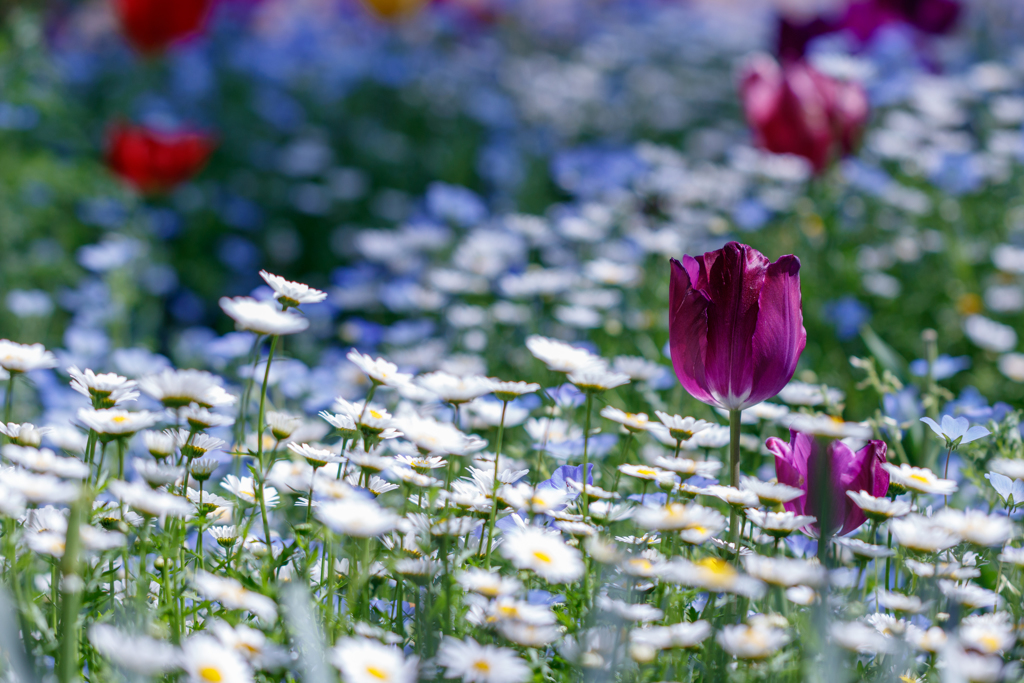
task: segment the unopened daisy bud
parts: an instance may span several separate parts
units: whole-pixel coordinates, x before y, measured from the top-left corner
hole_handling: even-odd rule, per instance
[[[266,417],[267,424],[274,438],[279,441],[283,441],[287,439],[302,425],[302,418],[283,412],[269,412]]]
[[[191,467],[191,474],[192,478],[199,482],[203,482],[209,479],[214,471],[218,468],[219,463],[211,458],[200,458],[192,462]]]

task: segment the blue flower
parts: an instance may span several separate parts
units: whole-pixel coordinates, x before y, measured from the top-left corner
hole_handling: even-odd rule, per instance
[[[936,358],[933,368],[933,379],[938,380],[942,380],[947,379],[971,367],[971,358],[968,356],[962,356],[954,357],[944,354]],[[928,363],[926,359],[916,359],[910,363],[909,368],[912,375],[919,377],[924,377],[927,375]]]
[[[583,464],[577,466],[567,465],[560,466],[555,470],[550,478],[539,483],[536,488],[539,489],[553,489],[566,493],[570,499],[574,499],[579,495],[578,492],[568,486],[567,481],[572,480],[577,482],[581,482],[583,478]],[[588,463],[587,476],[586,484],[593,485],[593,472],[594,464]]]
[[[993,472],[985,474],[985,475],[1002,500],[1004,505],[1016,507],[1024,504],[1024,481],[1018,480],[1011,480],[1008,476]]]
[[[870,308],[852,296],[846,296],[827,303],[823,306],[822,313],[823,318],[835,326],[837,336],[842,342],[854,338],[859,332],[860,327],[869,321],[871,317]]]
[[[902,424],[913,422],[919,419],[923,413],[923,407],[919,399],[917,387],[909,386],[895,394],[886,394],[883,398],[883,410],[886,416],[894,419],[897,423]]]
[[[928,425],[934,433],[945,438],[947,447],[955,449],[961,445],[966,444],[989,435],[989,430],[981,426],[970,426],[970,421],[964,417],[953,418],[949,415],[943,415],[941,419],[941,425],[928,417],[923,417],[919,420]]]
[[[553,457],[560,460],[565,460],[582,457],[584,442],[583,436],[556,443],[548,443],[546,450]],[[595,459],[604,458],[614,447],[618,440],[617,436],[613,434],[601,434],[590,437],[589,442],[589,448],[588,457]],[[538,445],[534,447],[540,449]]]
[[[571,384],[566,383],[558,387],[545,389],[545,393],[554,401],[557,406],[564,409],[578,407],[584,402],[585,398],[584,394],[578,388]]]
[[[965,417],[972,422],[986,422],[990,420],[1001,422],[1012,408],[1004,402],[998,402],[990,407],[982,394],[974,386],[967,386],[956,400],[949,403],[943,408],[943,414],[948,414]]]
[[[476,193],[464,187],[438,182],[434,182],[428,188],[426,196],[427,209],[434,218],[465,227],[470,227],[480,223],[486,219],[488,214],[487,209],[483,201]]]

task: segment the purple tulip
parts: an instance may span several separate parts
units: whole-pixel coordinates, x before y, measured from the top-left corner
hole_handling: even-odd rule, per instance
[[[820,516],[823,495],[827,495],[831,525],[842,536],[859,528],[866,520],[865,513],[845,494],[849,491],[857,492],[864,491],[875,497],[885,496],[889,485],[889,473],[882,467],[886,460],[887,447],[884,441],[873,440],[856,453],[839,440],[832,440],[826,447],[823,442],[803,433],[791,431],[789,444],[775,437],[768,438],[765,446],[774,454],[778,482],[805,490],[805,495],[784,504],[785,509],[799,515]],[[830,480],[824,492],[815,484],[823,474],[819,469],[824,463],[823,454],[830,458]],[[817,533],[818,525],[812,525],[811,530]]]
[[[723,248],[695,258],[684,255],[682,263],[672,258],[670,290],[670,352],[676,375],[685,389],[701,402],[729,410],[741,410],[775,396],[791,379],[806,342],[806,334],[802,321],[798,258],[791,255],[783,256],[773,263],[752,247],[731,241]]]

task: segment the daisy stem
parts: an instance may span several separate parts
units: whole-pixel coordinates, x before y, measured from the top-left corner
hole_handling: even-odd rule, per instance
[[[586,391],[585,419],[584,438],[583,465],[582,476],[582,502],[583,522],[587,521],[589,506],[589,496],[587,492],[587,482],[589,451],[589,438],[591,426],[591,417],[593,398],[593,391]]]
[[[496,520],[497,510],[497,499],[499,464],[503,441],[504,423],[508,401],[503,401],[503,405],[499,427],[495,457],[494,468],[494,473],[492,493],[492,508],[488,523],[487,552],[485,559],[485,568],[490,570],[493,535]]]
[[[264,481],[267,470],[267,465],[264,461],[263,446],[263,439],[266,397],[269,379],[269,372],[279,336],[275,335],[271,337],[271,343],[263,380],[260,398],[257,428],[257,458],[260,464],[260,475],[257,492],[261,513],[261,520],[263,525],[269,562],[272,567],[274,560],[270,528],[268,521],[264,491]]]
[[[60,654],[57,673],[60,683],[68,683],[77,679],[80,669],[78,661],[78,640],[77,625],[81,600],[82,585],[78,573],[80,542],[79,531],[83,512],[91,506],[88,496],[83,495],[72,505],[68,521],[65,550],[60,567],[63,578],[61,587],[62,591],[61,618],[60,631],[57,638],[60,643]]]
[[[5,424],[11,422],[13,407],[13,397],[16,373],[12,371],[9,375],[7,390],[5,393],[4,420]],[[9,437],[7,440],[12,441]]]
[[[251,396],[251,391],[254,383],[259,357],[259,349],[261,341],[261,335],[256,334],[251,351],[249,356],[252,360],[252,367],[239,407],[239,413],[235,424],[236,430],[236,444],[240,445],[244,443],[245,431],[245,424],[247,417],[249,401]]]
[[[739,488],[740,461],[741,410],[729,410],[730,432],[730,485]],[[737,524],[737,513],[735,507],[730,506],[730,533],[735,551],[735,560],[739,562],[739,528]]]

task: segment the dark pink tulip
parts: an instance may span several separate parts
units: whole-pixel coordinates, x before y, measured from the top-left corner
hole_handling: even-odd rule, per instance
[[[806,158],[817,172],[824,171],[833,159],[853,151],[868,117],[869,106],[866,94],[859,84],[836,80],[819,72],[803,61],[789,61],[781,65],[768,55],[758,55],[749,62],[742,80],[741,93],[747,120],[758,146],[771,152],[793,154]]]
[[[670,350],[675,373],[686,390],[701,402],[731,410],[741,410],[775,396],[791,379],[806,342],[802,316],[798,257],[783,256],[773,263],[752,247],[731,241],[720,250],[706,253],[699,257],[684,256],[682,262],[671,259],[670,304]]]
[[[848,491],[858,492],[864,491],[875,497],[885,496],[889,485],[889,474],[882,466],[886,461],[887,448],[884,441],[873,440],[856,453],[839,440],[832,440],[826,447],[821,441],[800,432],[791,431],[789,444],[775,437],[767,439],[766,446],[774,454],[778,482],[805,490],[805,495],[785,504],[785,509],[799,515],[809,515],[817,517],[820,513],[823,495],[828,496],[829,513],[833,526],[841,536],[858,529],[866,520],[864,513],[847,495]],[[830,459],[830,481],[825,491],[816,485],[822,474],[819,469],[824,464],[823,455]],[[811,530],[817,533],[818,525],[812,525]]]

